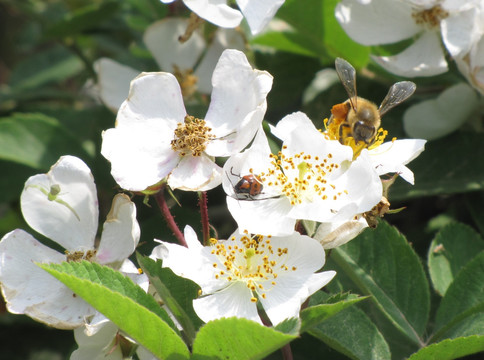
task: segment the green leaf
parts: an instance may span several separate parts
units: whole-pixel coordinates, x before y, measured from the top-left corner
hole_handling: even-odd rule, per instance
[[[358,297],[355,295],[348,295],[347,299],[343,299],[332,303],[327,297],[321,298],[324,293],[320,291],[312,296],[310,302],[311,306],[301,311],[300,315],[302,323],[301,329],[301,333],[305,332],[323,322],[345,309],[365,299],[365,297]]]
[[[345,272],[363,294],[372,296],[372,301],[391,323],[412,342],[419,345],[423,343],[422,337],[425,331],[429,314],[430,302],[429,286],[421,262],[402,234],[382,220],[375,230],[367,230],[351,242],[332,250],[331,259],[339,266],[336,270]]]
[[[36,53],[17,65],[10,76],[9,83],[12,93],[16,93],[21,97],[22,93],[28,90],[37,88],[50,83],[59,83],[81,72],[84,68],[83,64],[80,59],[75,56],[63,47],[59,46],[55,46],[43,51]]]
[[[199,286],[190,280],[178,276],[173,273],[171,269],[167,268],[162,268],[162,264],[161,260],[155,261],[146,256],[143,256],[137,253],[137,259],[140,266],[149,279],[151,284],[155,287],[157,293],[183,328],[191,344],[195,336],[195,332],[203,323],[198,317],[193,309],[193,300],[198,296]]]
[[[484,351],[484,336],[471,336],[469,337],[462,337],[454,339],[447,339],[441,342],[427,346],[411,356],[408,360],[448,360],[457,359],[464,356]]]
[[[37,113],[31,114],[17,113],[12,116],[0,119],[0,159],[12,161],[38,169],[45,170],[54,164],[60,156],[67,154],[78,156],[82,158],[87,158],[88,156],[77,139],[63,128],[56,119]]]
[[[323,60],[328,61],[337,56],[344,57],[356,67],[362,67],[368,63],[370,51],[368,47],[360,45],[349,38],[336,20],[334,13],[334,9],[339,0],[304,0],[304,6],[297,0],[286,0],[285,4],[278,11],[277,16],[291,25],[294,30],[293,34],[289,32],[282,36],[271,35],[275,47],[282,50],[298,52],[302,54],[305,52],[310,52]],[[267,38],[262,37],[262,41],[268,46]]]
[[[448,337],[450,334],[444,335],[450,331],[452,327],[456,326],[461,322],[484,312],[484,251],[482,251],[463,267],[447,290],[437,311],[435,325],[436,333],[432,338],[432,342],[438,340],[443,337]]]
[[[433,240],[430,247],[428,257],[428,264],[430,276],[433,285],[436,291],[441,295],[445,294],[448,288],[461,268],[477,254],[484,249],[484,242],[480,235],[471,228],[463,224],[453,223],[442,229]]]
[[[200,329],[193,345],[193,352],[192,359],[196,360],[217,359],[262,359],[271,353],[285,345],[296,338],[296,336],[283,333],[249,320],[237,318],[223,318],[209,322]]]
[[[323,322],[310,329],[308,333],[324,342],[329,346],[353,359],[378,360],[376,359],[387,360],[391,358],[389,347],[384,338],[375,325],[368,317],[365,313],[356,307],[349,307],[339,312],[335,315]]]
[[[66,15],[62,20],[57,22],[49,27],[44,35],[51,37],[61,37],[73,36],[87,30],[91,29],[100,25],[108,19],[115,15],[120,7],[120,3],[115,1],[108,1],[96,4],[90,4]]]
[[[484,209],[482,205],[484,202],[484,193],[480,192],[478,193],[474,193],[470,194],[465,197],[467,207],[473,219],[476,226],[481,234],[484,234]]]
[[[369,62],[370,48],[367,46],[361,45],[350,39],[346,33],[338,23],[334,14],[336,5],[341,1],[339,0],[326,0],[321,2],[323,7],[324,18],[322,22],[324,29],[324,36],[323,40],[326,50],[333,58],[338,57],[344,58],[352,64],[356,68],[362,68]]]
[[[266,32],[252,39],[250,44],[268,46],[277,50],[289,52],[296,54],[308,56],[318,57],[320,52],[316,51],[314,44],[304,36],[296,32],[283,31],[285,32]]]
[[[415,173],[415,185],[412,186],[403,181],[398,181],[390,188],[390,197],[391,201],[424,196],[459,193],[480,190],[484,188],[484,162],[477,160],[484,158],[484,134],[471,132],[457,132],[447,137],[434,141],[427,142],[424,152],[407,166]]]
[[[128,335],[155,355],[161,359],[188,359],[189,355],[188,349],[177,333],[176,328],[166,312],[158,305],[154,298],[147,294],[130,279],[118,272],[108,267],[84,261],[79,263],[45,264],[38,265],[62,282],[96,309],[107,317]]]
[[[283,333],[292,335],[297,336],[300,334],[301,324],[301,320],[298,318],[289,318],[284,320],[278,324],[273,329]]]

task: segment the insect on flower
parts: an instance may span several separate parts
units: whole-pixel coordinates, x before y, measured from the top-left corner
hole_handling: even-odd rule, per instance
[[[332,115],[327,123],[330,124],[336,119],[340,119],[341,123],[339,127],[339,141],[345,145],[345,138],[352,137],[356,143],[361,141],[370,146],[374,141],[381,123],[381,117],[391,109],[404,101],[414,93],[416,86],[413,82],[409,81],[398,82],[391,86],[388,93],[378,108],[373,102],[357,96],[356,81],[356,72],[353,66],[343,59],[337,58],[335,61],[335,69],[349,97],[345,102],[334,106],[332,110]]]
[[[276,198],[280,196],[269,197],[267,198],[256,198],[256,196],[263,194],[262,190],[264,189],[260,176],[251,173],[251,174],[243,176],[233,173],[233,166],[230,170],[230,174],[239,178],[239,181],[234,185],[232,184],[236,200],[250,200],[248,201]]]

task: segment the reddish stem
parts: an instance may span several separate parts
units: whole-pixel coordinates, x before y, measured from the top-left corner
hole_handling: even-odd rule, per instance
[[[209,244],[210,234],[210,228],[208,212],[208,200],[207,193],[204,191],[200,192],[199,193],[199,204],[201,216],[202,229],[203,235],[203,242],[204,246]]]
[[[282,347],[281,350],[283,357],[284,360],[293,360],[293,356],[291,348],[289,343]]]
[[[162,189],[154,195],[155,199],[168,226],[170,228],[180,244],[186,247],[188,247],[183,234],[177,225],[173,216],[170,211],[165,199],[164,193],[164,189]]]

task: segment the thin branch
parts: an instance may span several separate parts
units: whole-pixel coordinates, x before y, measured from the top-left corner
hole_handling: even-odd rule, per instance
[[[168,226],[170,228],[180,244],[187,247],[187,243],[186,242],[183,234],[177,225],[173,216],[170,211],[165,199],[164,193],[164,189],[162,189],[154,195],[155,199]]]
[[[203,235],[203,242],[204,246],[209,244],[210,234],[210,228],[207,202],[208,204],[207,193],[204,191],[198,193],[199,199],[199,204],[201,216],[202,229]]]

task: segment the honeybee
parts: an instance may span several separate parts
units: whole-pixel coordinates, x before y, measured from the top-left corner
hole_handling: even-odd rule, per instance
[[[336,58],[335,63],[335,69],[349,97],[343,104],[336,105],[332,110],[332,115],[329,120],[328,124],[336,117],[345,115],[345,119],[339,129],[339,140],[344,145],[344,138],[348,136],[352,136],[357,144],[361,140],[367,145],[371,145],[374,140],[381,123],[381,117],[391,109],[404,101],[414,93],[416,86],[413,82],[409,81],[398,82],[391,86],[388,93],[378,108],[373,102],[357,96],[356,83],[356,72],[353,66],[345,60],[341,58]],[[348,135],[343,134],[343,128],[347,128]]]

